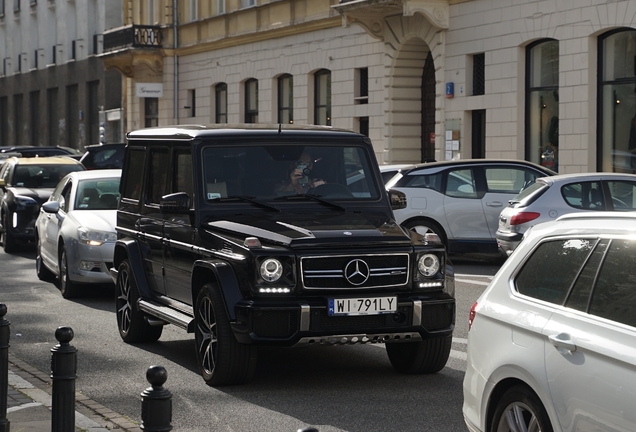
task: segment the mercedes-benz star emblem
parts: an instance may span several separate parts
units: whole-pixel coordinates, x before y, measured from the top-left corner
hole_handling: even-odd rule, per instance
[[[345,268],[345,278],[353,285],[359,286],[365,283],[369,277],[370,271],[368,264],[364,261],[360,259],[354,259],[347,264]]]

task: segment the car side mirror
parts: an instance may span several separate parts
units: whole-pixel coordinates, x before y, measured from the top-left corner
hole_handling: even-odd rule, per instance
[[[59,212],[60,206],[58,201],[46,201],[42,206],[42,208],[45,212],[54,214]]]
[[[161,213],[171,214],[172,213],[184,213],[189,212],[190,208],[190,197],[187,193],[183,192],[178,192],[163,196],[160,200],[160,209]]]
[[[6,183],[4,179],[0,179],[0,188],[5,189],[6,185]]]
[[[400,191],[392,190],[388,191],[391,206],[393,210],[398,210],[403,209],[407,207],[407,201],[406,194]]]

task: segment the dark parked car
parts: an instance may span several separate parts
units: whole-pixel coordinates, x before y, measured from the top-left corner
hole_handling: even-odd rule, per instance
[[[12,157],[5,160],[0,168],[0,235],[5,252],[9,253],[15,251],[18,246],[33,242],[35,238],[34,224],[39,212],[40,205],[47,201],[60,179],[70,172],[86,169],[77,160],[66,157],[54,157],[20,158]]]
[[[113,143],[111,144],[99,144],[89,145],[85,147],[86,151],[79,161],[89,170],[98,169],[122,169],[125,143]]]
[[[395,222],[370,140],[361,134],[323,127],[304,126],[246,125],[232,128],[195,126],[147,129],[129,133],[120,188],[121,196],[117,217],[118,236],[111,273],[116,284],[116,315],[120,335],[125,342],[156,341],[162,334],[162,325],[172,324],[194,334],[197,359],[201,373],[208,386],[248,382],[254,373],[258,346],[348,345],[383,342],[394,369],[407,374],[434,373],[444,368],[450,353],[455,316],[454,273],[437,236],[423,236],[406,231]],[[347,173],[360,170],[363,174],[354,194],[347,186]],[[296,176],[309,179],[295,184]]]

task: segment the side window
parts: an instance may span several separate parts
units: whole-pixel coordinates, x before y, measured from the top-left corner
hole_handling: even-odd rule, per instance
[[[141,188],[144,170],[145,149],[136,149],[130,149],[126,166],[126,170],[125,177],[126,175],[125,185],[122,191],[123,197],[139,201],[141,194]]]
[[[605,210],[605,206],[601,184],[598,182],[582,182],[578,183],[572,183],[562,187],[561,192],[564,199],[569,206],[579,209],[598,210]]]
[[[601,239],[598,243],[593,252],[590,256],[583,270],[577,279],[566,301],[565,306],[574,309],[585,312],[587,311],[591,290],[597,276],[598,269],[609,243],[608,239]]]
[[[174,167],[173,166],[174,172],[172,188],[171,192],[186,192],[190,197],[192,206],[194,202],[193,170],[191,153],[189,149],[180,149],[175,152]]]
[[[406,187],[421,188],[426,188],[435,190],[441,192],[442,173],[434,173],[436,174],[408,176],[410,177],[409,182],[405,185]]]
[[[515,287],[519,293],[533,298],[561,305],[564,301],[567,294],[582,266],[586,261],[595,244],[595,239],[562,239],[564,240],[548,241],[541,244],[535,249],[515,279]]]
[[[68,182],[66,186],[64,188],[59,198],[59,202],[60,208],[61,209],[67,214],[70,208],[70,196],[72,188],[72,183]]]
[[[150,151],[150,170],[148,174],[148,185],[146,189],[148,203],[159,204],[161,197],[167,193],[169,165],[169,153],[167,148],[157,148]]]
[[[472,169],[459,169],[455,170],[449,171],[447,175],[446,192],[447,196],[459,198],[477,198],[477,192],[475,183],[474,174]]]
[[[485,168],[485,172],[488,192],[517,194],[535,181],[538,175],[530,171],[518,168],[510,167],[497,167],[495,168]]]
[[[613,207],[615,211],[632,211],[636,209],[636,182],[622,181],[608,181],[607,183],[611,196]]]
[[[592,294],[589,311],[590,314],[598,316],[624,324],[636,327],[636,299],[634,288],[636,284],[636,273],[633,266],[636,255],[636,241],[629,239],[613,239],[611,243]]]

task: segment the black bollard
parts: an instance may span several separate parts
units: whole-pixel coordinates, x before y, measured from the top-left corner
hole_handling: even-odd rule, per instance
[[[54,334],[59,343],[51,351],[52,404],[52,432],[73,432],[75,429],[75,386],[77,357],[77,349],[68,343],[73,339],[74,335],[72,328],[68,327],[59,327]]]
[[[142,403],[142,407],[141,418],[142,422],[140,428],[145,431],[152,432],[164,432],[171,431],[172,409],[171,393],[166,389],[162,387],[167,379],[167,372],[165,368],[156,365],[148,368],[146,375],[147,381],[152,385],[141,393]]]
[[[8,372],[8,353],[10,334],[10,322],[5,319],[7,308],[5,304],[0,304],[0,432],[9,432],[10,428],[10,423],[7,418]]]

